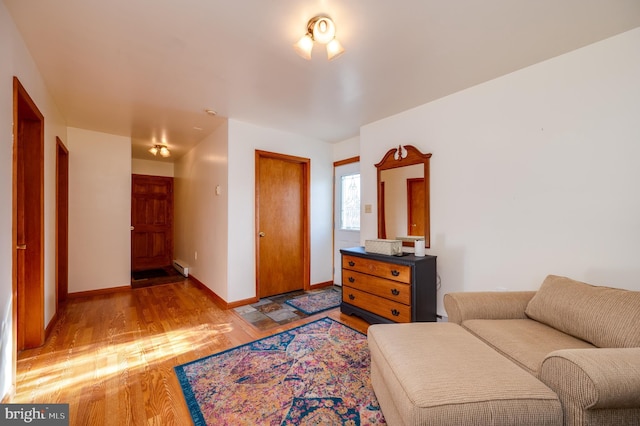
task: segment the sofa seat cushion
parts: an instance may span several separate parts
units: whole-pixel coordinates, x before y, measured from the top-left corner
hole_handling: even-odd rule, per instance
[[[546,356],[555,350],[568,349],[595,348],[591,344],[554,329],[546,325],[530,319],[513,319],[509,320],[468,320],[463,322],[463,327],[505,356],[529,372],[537,377],[542,363]]]
[[[473,424],[510,425],[541,425],[562,424],[562,410],[557,395],[541,382],[458,325],[451,323],[406,323],[402,324],[375,324],[368,328],[368,341],[371,354],[371,374],[372,384],[383,413],[389,424],[408,425],[469,425]]]
[[[549,275],[544,281],[536,294],[528,303],[525,312],[528,317],[571,335],[589,342],[598,347],[605,348],[623,348],[640,347],[640,291],[635,291],[592,285],[559,276]]]

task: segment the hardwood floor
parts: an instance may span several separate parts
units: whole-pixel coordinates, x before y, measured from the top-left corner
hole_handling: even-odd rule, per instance
[[[328,316],[365,333],[369,324],[357,318],[342,315],[338,308],[266,331],[260,331],[231,310],[222,310],[203,291],[187,280],[183,283],[162,285],[121,292],[71,299],[60,310],[57,321],[43,347],[22,352],[18,357],[16,396],[7,402],[18,403],[70,403],[70,425],[190,425],[191,420],[173,367],[218,352],[312,321],[320,317]]]

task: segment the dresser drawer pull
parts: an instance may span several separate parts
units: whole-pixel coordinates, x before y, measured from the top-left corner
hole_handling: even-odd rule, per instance
[[[398,310],[394,309],[392,309],[391,312],[393,316],[399,316],[400,314],[400,312]]]
[[[399,276],[400,274],[400,272],[396,270],[391,270],[391,274],[395,277]]]
[[[350,276],[348,279],[348,280],[350,283],[354,283],[355,282],[355,278]]]
[[[392,295],[396,296],[400,294],[400,291],[394,288],[394,289],[391,290]]]
[[[355,263],[354,261],[350,261],[348,262],[349,266],[353,267],[354,265],[355,267]]]
[[[355,300],[355,296],[353,294],[349,294],[349,296],[348,296],[350,300]]]

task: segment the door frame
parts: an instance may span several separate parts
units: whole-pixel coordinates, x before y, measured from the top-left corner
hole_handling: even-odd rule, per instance
[[[44,117],[17,77],[13,76],[14,145],[13,150],[13,191],[12,202],[13,207],[12,244],[12,283],[13,301],[12,305],[13,363],[14,378],[12,384],[15,388],[15,373],[17,365],[17,353],[23,349],[41,346],[44,342],[45,335],[44,318]],[[28,221],[29,234],[24,242],[27,249],[18,248],[19,229],[19,215],[21,220]],[[18,251],[24,258],[24,268],[29,270],[30,279],[19,283],[18,268]],[[18,191],[24,194],[24,203],[18,203]],[[25,137],[23,127],[28,128],[31,137]],[[29,306],[29,315],[24,312],[27,301]],[[26,183],[29,190],[22,189]],[[22,158],[29,162],[21,162]]]
[[[337,203],[336,202],[337,194],[336,187],[337,183],[336,178],[336,169],[339,167],[360,162],[360,155],[342,160],[336,161],[333,164],[333,185],[332,208],[332,272],[333,270],[332,276],[333,284],[342,285],[341,278],[339,284],[336,279],[337,272],[336,265],[336,233],[337,229],[336,216]],[[337,269],[341,269],[341,267]]]
[[[255,260],[256,280],[255,295],[259,298],[260,290],[260,273],[259,269],[260,261],[260,201],[259,197],[260,191],[260,183],[259,179],[260,161],[263,158],[268,158],[291,162],[299,164],[302,168],[303,180],[304,180],[302,189],[303,195],[303,203],[301,215],[303,230],[303,288],[305,292],[311,289],[310,280],[310,159],[306,158],[271,152],[259,150],[255,150],[255,198],[254,202],[255,210]]]

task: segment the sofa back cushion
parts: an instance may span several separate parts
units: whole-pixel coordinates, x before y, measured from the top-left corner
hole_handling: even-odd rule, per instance
[[[620,348],[627,347],[640,347],[640,292],[592,285],[559,276],[549,275],[544,281],[540,289],[527,305],[525,312],[528,317],[590,343],[598,347]]]

